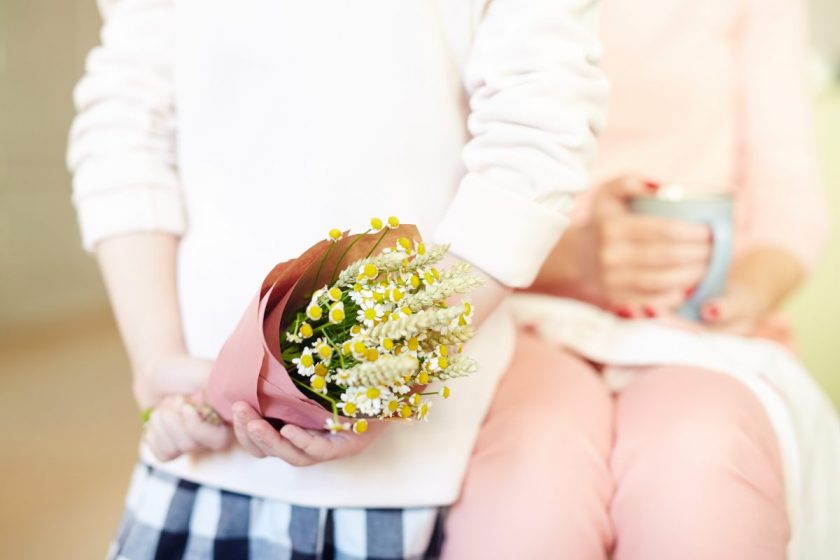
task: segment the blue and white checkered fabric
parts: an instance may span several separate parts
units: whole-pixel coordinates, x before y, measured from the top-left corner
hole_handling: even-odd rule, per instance
[[[229,492],[183,480],[145,465],[137,465],[129,489],[125,513],[116,538],[107,556],[113,560],[219,559],[224,560],[250,559],[317,560],[374,560],[437,559],[442,539],[443,508],[383,509],[340,508],[336,509],[308,508],[256,497]]]

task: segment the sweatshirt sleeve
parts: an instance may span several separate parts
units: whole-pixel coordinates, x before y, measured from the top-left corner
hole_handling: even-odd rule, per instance
[[[806,7],[804,0],[749,0],[743,17],[740,41],[741,70],[743,95],[741,100],[742,162],[740,187],[737,197],[738,206],[742,209],[739,246],[741,252],[761,245],[786,249],[809,270],[818,261],[829,236],[828,206],[819,174],[814,138],[811,93],[808,89],[805,72],[807,68]]]
[[[101,0],[100,5],[104,21],[100,46],[93,49],[87,58],[85,74],[75,89],[74,100],[78,113],[71,127],[67,159],[73,178],[73,202],[76,207],[85,249],[92,250],[102,239],[138,231],[158,231],[181,235],[185,231],[186,223],[175,159],[175,137],[172,74],[173,0]]]
[[[596,30],[598,2],[590,0],[491,0],[476,35],[464,72],[470,110],[468,127],[471,137],[463,151],[466,174],[434,237],[452,244],[453,251],[510,287],[524,287],[532,283],[545,259],[567,225],[575,194],[587,187],[588,180],[587,166],[594,153],[597,132],[603,127],[608,86],[599,65],[601,53]]]

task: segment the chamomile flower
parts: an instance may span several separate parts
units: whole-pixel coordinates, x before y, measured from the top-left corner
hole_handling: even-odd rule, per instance
[[[337,228],[333,228],[328,231],[327,241],[333,242],[337,241],[341,239],[343,235],[341,231]]]
[[[343,301],[337,301],[331,305],[329,310],[328,317],[330,323],[334,324],[338,324],[342,323],[345,319],[345,307]]]
[[[290,332],[286,332],[286,340],[289,342],[295,343],[299,344],[303,342],[303,338],[297,334],[295,333]]]
[[[380,231],[384,226],[383,221],[377,217],[373,217],[370,221],[371,232],[376,233]]]
[[[357,313],[357,320],[367,327],[372,327],[382,318],[385,312],[385,308],[381,305],[372,300],[362,300]]]
[[[306,309],[306,314],[309,319],[313,321],[317,321],[321,319],[323,314],[322,308],[316,302],[312,302]]]
[[[329,365],[331,359],[333,355],[334,351],[333,347],[325,340],[322,338],[316,341],[313,345],[313,349],[318,357],[324,364]]]
[[[360,419],[354,423],[352,428],[353,432],[357,434],[361,434],[365,433],[368,429],[368,421],[365,419]]]
[[[332,435],[340,432],[347,431],[351,429],[351,425],[348,421],[343,423],[334,419],[333,417],[329,417],[325,423],[325,429],[329,431]]]
[[[395,216],[389,216],[387,220],[387,224],[390,229],[396,229],[400,224],[399,219]]]
[[[348,388],[341,396],[341,401],[336,405],[342,410],[343,416],[352,417],[359,413],[359,408],[356,402],[356,396],[358,392],[358,388]]]
[[[340,288],[336,287],[331,287],[327,292],[329,299],[334,302],[340,301],[342,297],[342,292]]]
[[[292,360],[292,362],[297,368],[298,373],[303,376],[309,376],[315,373],[315,362],[312,349],[307,347],[303,349],[301,356]]]
[[[352,301],[357,305],[361,305],[362,301],[374,298],[373,297],[373,291],[367,286],[359,282],[357,282],[350,291],[349,295]]]
[[[416,408],[416,419],[424,421],[428,421],[428,413],[430,408],[432,404],[430,401],[422,401]]]
[[[364,414],[368,416],[378,416],[382,411],[385,404],[391,397],[391,393],[386,387],[368,387],[363,389],[357,395],[357,402],[359,406],[359,410]]]
[[[315,391],[319,393],[327,393],[327,383],[324,377],[317,375],[313,375],[310,379],[310,387]]]

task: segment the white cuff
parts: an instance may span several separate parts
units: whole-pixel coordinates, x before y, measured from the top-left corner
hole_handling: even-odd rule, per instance
[[[165,232],[180,236],[186,231],[186,219],[180,192],[174,189],[143,186],[138,186],[101,191],[74,199],[78,214],[83,245],[86,250],[93,251],[97,243],[107,238],[135,232],[150,231]]]
[[[544,205],[513,194],[509,191],[484,183],[478,175],[468,174],[463,180],[442,221],[435,232],[434,238],[437,243],[451,243],[451,252],[470,262],[509,287],[524,288],[531,284],[568,223],[567,216]]]

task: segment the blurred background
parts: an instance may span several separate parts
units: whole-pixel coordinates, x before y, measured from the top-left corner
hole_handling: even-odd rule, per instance
[[[128,368],[93,259],[81,252],[64,159],[67,131],[73,114],[71,89],[82,73],[84,56],[97,42],[100,23],[94,0],[0,0],[0,416],[0,463],[4,488],[0,508],[0,538],[5,558],[101,558],[118,521],[140,430],[140,418],[131,399]],[[801,357],[838,406],[840,400],[840,239],[835,235],[825,261],[808,285],[787,305],[797,330]],[[836,226],[840,219],[840,85],[836,82],[840,61],[840,0],[812,0],[814,43],[813,81],[820,152]]]

